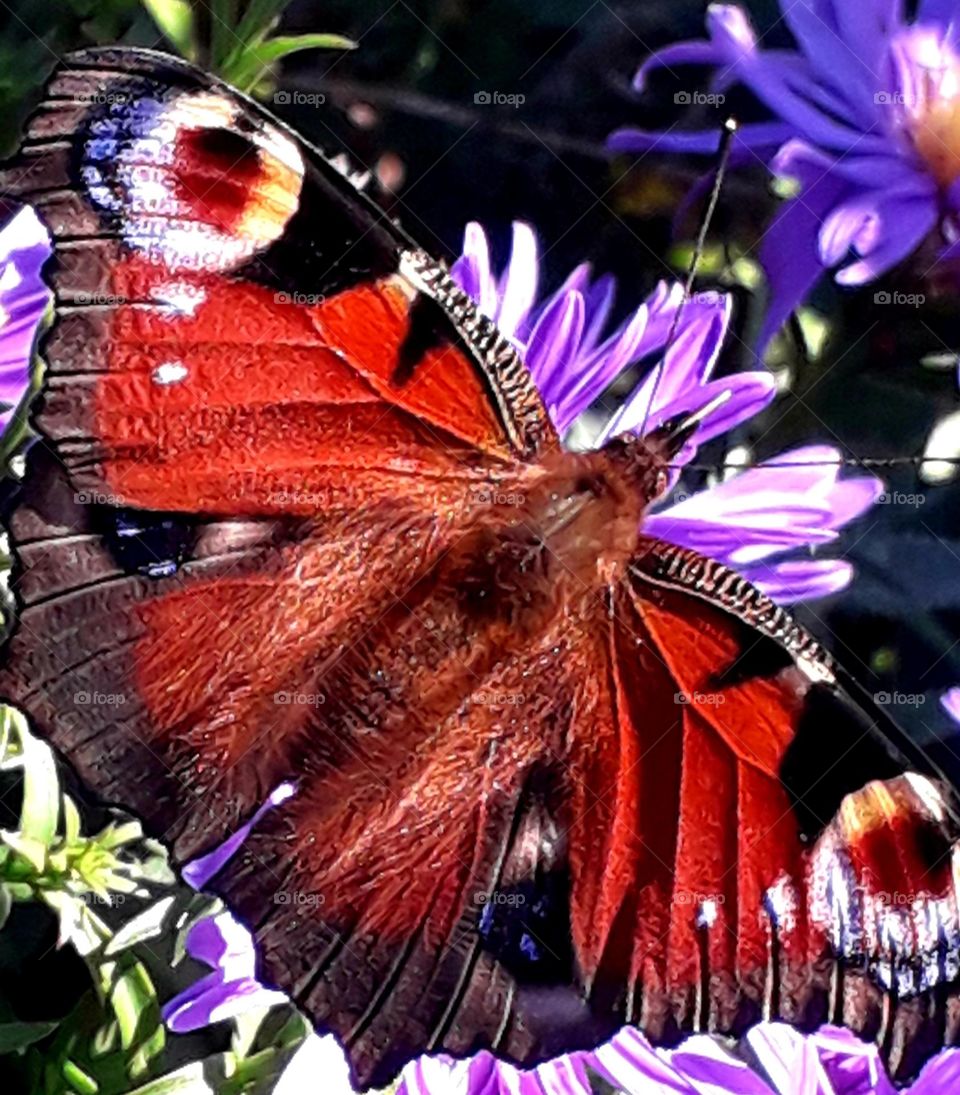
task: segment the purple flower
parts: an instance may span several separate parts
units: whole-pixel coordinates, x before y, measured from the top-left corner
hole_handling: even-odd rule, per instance
[[[758,1067],[756,1071],[746,1064],[747,1055],[734,1053],[724,1042],[706,1035],[694,1035],[672,1050],[656,1050],[634,1028],[625,1028],[594,1051],[568,1054],[531,1070],[519,1070],[485,1052],[462,1062],[443,1057],[423,1057],[406,1067],[396,1095],[563,1095],[592,1095],[591,1075],[598,1076],[626,1095],[647,1095],[655,1091],[687,1095],[892,1095],[895,1091],[883,1067],[876,1044],[862,1042],[847,1031],[829,1026],[806,1036],[781,1023],[759,1023],[742,1040]],[[910,1089],[912,1095],[937,1095],[951,1091],[960,1079],[960,1050],[950,1049],[933,1058]]]
[[[771,300],[760,342],[764,346],[825,270],[837,267],[836,281],[855,286],[874,280],[910,255],[935,228],[942,233],[943,257],[960,257],[960,21],[953,0],[920,0],[915,19],[908,23],[901,0],[781,0],[782,18],[795,37],[797,49],[761,49],[746,15],[737,5],[712,4],[707,11],[708,40],[676,43],[654,53],[638,71],[634,86],[641,91],[651,70],[693,64],[710,66],[715,95],[738,83],[746,87],[772,114],[773,120],[741,126],[733,152],[738,161],[762,160],[774,174],[795,179],[800,192],[784,204],[764,238],[760,255],[770,282]],[[610,149],[634,152],[652,148],[709,154],[718,148],[719,130],[665,134],[627,128],[610,135]]]
[[[31,208],[23,207],[0,228],[0,432],[7,429],[30,385],[35,340],[40,323],[50,301],[50,294],[41,277],[41,269],[52,252],[48,234]]]
[[[643,529],[651,534],[695,549],[733,567],[777,601],[790,602],[826,595],[844,588],[852,578],[853,568],[849,563],[834,559],[780,559],[783,554],[793,549],[829,544],[837,539],[839,529],[865,512],[883,491],[883,482],[871,476],[841,478],[841,453],[829,446],[813,445],[791,450],[704,491],[686,497],[647,516]]]
[[[682,286],[663,284],[612,333],[604,331],[617,286],[609,275],[591,281],[589,265],[578,266],[554,295],[537,306],[538,261],[536,238],[528,225],[514,224],[512,255],[499,279],[493,272],[486,234],[477,224],[466,228],[463,254],[453,266],[454,276],[514,343],[531,370],[558,431],[566,434],[588,408],[596,408],[613,382],[631,366],[651,360],[650,367],[593,439],[597,447],[618,433],[648,431],[681,412],[693,412],[726,396],[707,414],[677,459],[678,466],[690,461],[698,446],[752,417],[775,397],[773,378],[765,371],[741,373],[715,380],[711,377],[730,321],[730,297],[716,293],[699,293],[684,304]],[[840,528],[870,508],[883,486],[873,477],[842,478],[839,452],[827,446],[809,446],[780,455],[729,480],[667,506],[657,503],[645,519],[643,531],[703,552],[734,567],[777,601],[790,602],[825,595],[846,587],[852,576],[851,564],[833,558],[781,558],[788,551],[825,545],[836,539]]]
[[[512,255],[499,279],[493,274],[486,234],[475,222],[466,227],[463,253],[451,269],[454,277],[518,349],[539,388],[557,430],[564,435],[579,416],[593,405],[629,366],[663,354],[609,422],[598,440],[602,442],[615,433],[651,429],[681,412],[695,410],[727,393],[727,399],[706,417],[679,462],[689,459],[698,445],[748,419],[774,399],[775,383],[769,372],[759,371],[710,380],[729,324],[731,309],[730,296],[714,292],[699,293],[684,303],[682,286],[662,283],[617,329],[606,331],[616,289],[615,280],[608,275],[592,280],[589,263],[580,264],[550,298],[535,307],[539,275],[536,237],[528,224],[514,223]],[[672,331],[671,345],[662,354]]]
[[[221,1020],[235,1017],[249,1010],[266,1007],[287,1001],[285,995],[260,984],[255,977],[256,954],[251,934],[225,910],[214,916],[204,918],[192,926],[187,935],[186,950],[192,958],[211,967],[212,972],[169,1001],[162,1009],[162,1017],[170,1029],[179,1033],[195,1030]],[[182,877],[193,889],[201,889],[237,851],[266,812],[290,798],[296,791],[291,783],[283,783],[274,790],[248,821],[215,849],[185,865],[180,872]]]
[[[941,704],[952,719],[960,725],[960,686],[954,686],[941,696]]]
[[[187,953],[196,960],[210,966],[212,971],[167,1003],[162,1010],[162,1016],[169,1029],[179,1033],[191,1031],[221,1020],[232,1018],[252,1009],[269,1007],[287,1001],[283,993],[262,986],[255,978],[255,951],[251,935],[227,911],[198,921],[188,932],[186,942]]]

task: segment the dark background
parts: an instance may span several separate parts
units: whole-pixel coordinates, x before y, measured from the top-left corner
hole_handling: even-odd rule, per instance
[[[675,107],[676,78],[662,72],[641,99],[629,88],[633,72],[651,50],[675,39],[702,35],[705,3],[686,0],[608,3],[604,0],[490,0],[474,4],[458,0],[299,0],[284,15],[282,31],[336,31],[360,42],[355,53],[309,53],[290,59],[278,75],[281,90],[324,93],[325,105],[280,105],[274,109],[329,152],[344,147],[394,188],[379,195],[424,246],[448,257],[458,253],[464,222],[479,219],[491,231],[503,257],[512,218],[532,221],[543,240],[545,289],[554,287],[584,258],[621,279],[620,311],[635,305],[660,277],[668,276],[672,242],[693,237],[702,208],[696,204],[675,224],[684,194],[710,163],[669,155],[611,158],[604,150],[605,135],[621,125],[701,127],[722,121],[717,109]],[[959,345],[956,290],[922,283],[908,267],[887,279],[900,290],[925,292],[923,309],[874,306],[875,285],[854,293],[823,285],[812,301],[830,323],[823,354],[809,361],[795,339],[785,339],[774,360],[790,379],[789,390],[734,438],[763,458],[803,441],[833,442],[850,457],[905,458],[920,454],[933,423],[958,408],[956,369],[949,364]],[[894,713],[960,777],[960,744],[946,741],[952,726],[936,702],[941,691],[960,681],[960,522],[957,517],[958,486],[926,484],[908,462],[882,473],[891,492],[922,496],[921,502],[877,506],[845,534],[838,547],[860,570],[847,592],[800,609],[800,614],[872,692],[922,694],[926,702],[897,705]],[[0,138],[8,151],[40,82],[60,52],[88,43],[163,44],[155,28],[134,0],[0,2]],[[723,250],[752,253],[775,204],[762,169],[729,175],[709,238]],[[757,368],[750,344],[763,303],[739,288],[736,327],[721,369]],[[791,40],[773,0],[746,3],[765,46],[787,46]],[[734,93],[723,107],[744,119],[763,116],[754,103]],[[524,96],[523,105],[497,107],[474,100],[481,91]],[[722,462],[730,439],[702,451],[703,462]],[[685,489],[705,484],[708,471],[690,474]],[[696,88],[697,70],[683,71],[684,89]],[[930,354],[940,355],[939,369],[920,363]]]

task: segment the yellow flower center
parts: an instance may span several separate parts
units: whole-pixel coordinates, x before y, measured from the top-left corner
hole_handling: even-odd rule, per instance
[[[899,44],[906,62],[903,68],[910,73],[912,86],[903,90],[902,98],[904,123],[914,146],[939,184],[946,189],[960,176],[960,57],[942,39],[940,33],[923,27],[915,27],[907,39]]]

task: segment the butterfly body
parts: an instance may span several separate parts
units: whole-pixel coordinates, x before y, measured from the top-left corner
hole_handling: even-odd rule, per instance
[[[644,508],[663,490],[670,451],[663,439],[616,438],[597,453],[565,452],[519,356],[448,275],[322,156],[252,102],[185,64],[139,50],[79,53],[55,73],[17,161],[2,174],[3,188],[34,203],[54,234],[57,323],[43,346],[48,370],[22,494],[9,517],[19,617],[0,669],[0,695],[24,707],[92,789],[138,813],[181,863],[225,839],[281,781],[296,780],[298,794],[264,821],[214,886],[256,933],[264,974],[343,1042],[358,1086],[384,1086],[418,1052],[492,1050],[523,1065],[601,1040],[627,1021],[664,1043],[694,1029],[738,1033],[762,1015],[807,1025],[832,1018],[883,1041],[906,1075],[957,1029],[958,917],[952,870],[956,810],[940,777],[802,627],[727,568],[642,533]],[[113,698],[77,710],[78,694]]]

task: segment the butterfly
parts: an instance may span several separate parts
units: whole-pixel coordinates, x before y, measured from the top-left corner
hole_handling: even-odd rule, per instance
[[[43,348],[47,369],[22,489],[9,516],[18,615],[0,666],[0,696],[22,708],[94,792],[135,812],[181,864],[224,841],[280,783],[295,780],[297,793],[267,817],[211,886],[255,932],[265,980],[287,991],[320,1028],[341,1040],[358,1089],[387,1085],[419,1053],[469,1054],[485,1047],[522,1066],[601,1041],[627,1022],[664,1044],[697,1029],[737,1034],[762,1016],[806,1026],[833,1020],[881,1042],[899,1075],[911,1075],[935,1048],[960,1037],[960,930],[952,867],[959,820],[950,788],[927,759],[807,631],[730,569],[639,532],[644,507],[662,491],[683,424],[584,453],[566,452],[518,355],[448,274],[328,159],[253,101],[186,63],[148,51],[97,48],[70,56],[54,73],[0,190],[34,205],[54,236],[55,322]]]

